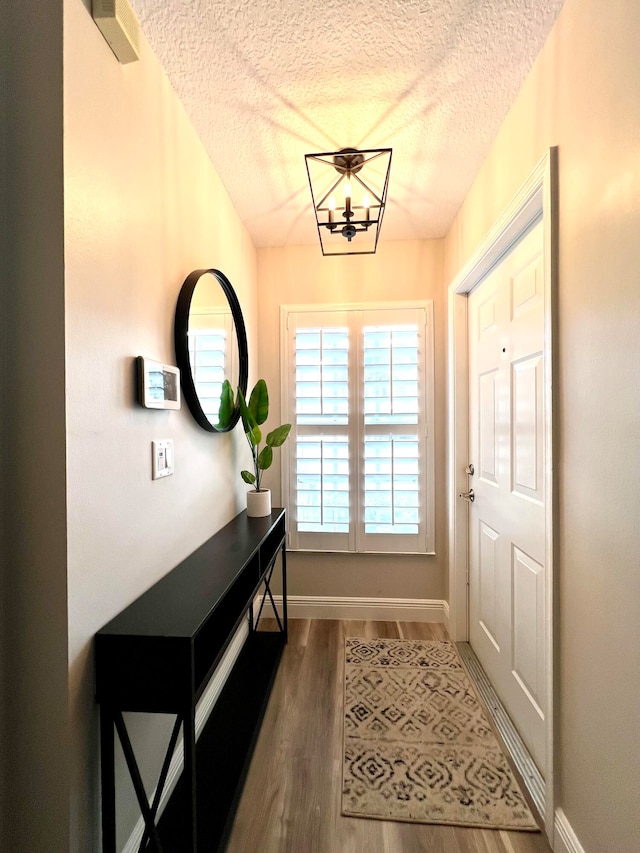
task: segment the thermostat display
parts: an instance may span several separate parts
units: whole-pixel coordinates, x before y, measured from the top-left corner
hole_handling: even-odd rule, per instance
[[[180,373],[179,368],[161,363],[139,356],[137,360],[138,364],[138,395],[140,404],[148,408],[163,409],[179,409],[181,404],[180,399]]]

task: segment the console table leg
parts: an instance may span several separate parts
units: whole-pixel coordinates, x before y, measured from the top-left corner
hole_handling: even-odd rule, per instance
[[[283,631],[285,644],[288,640],[288,631],[287,608],[287,596],[286,573],[286,546],[284,542],[281,551],[282,577],[282,597],[283,619]]]
[[[114,721],[110,709],[104,705],[100,708],[101,769],[102,830],[103,846],[103,853],[116,853],[116,826],[115,803],[115,773],[114,750]]]
[[[188,709],[184,716],[184,769],[186,792],[186,807],[185,824],[186,828],[185,849],[191,853],[197,853],[197,825],[196,802],[196,750],[195,727],[195,707]]]

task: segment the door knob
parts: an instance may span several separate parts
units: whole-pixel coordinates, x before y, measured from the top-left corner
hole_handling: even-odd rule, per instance
[[[473,489],[470,490],[470,491],[462,493],[458,496],[470,502],[474,501],[475,497]]]

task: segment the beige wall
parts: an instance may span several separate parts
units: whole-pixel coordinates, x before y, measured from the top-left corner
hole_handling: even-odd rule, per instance
[[[442,282],[442,241],[399,241],[379,245],[376,255],[323,257],[318,246],[258,249],[259,311],[260,320],[258,357],[261,373],[269,386],[271,410],[274,424],[280,410],[280,306],[287,304],[350,303],[420,299],[433,299],[435,332],[436,492],[436,556],[430,557],[291,554],[288,564],[288,591],[290,595],[433,599],[444,599],[446,567],[445,443],[444,364],[445,304]],[[280,498],[280,467],[276,462],[264,482],[273,489],[276,503]]]
[[[587,853],[631,853],[639,848],[640,815],[635,794],[640,773],[640,740],[636,734],[640,701],[640,574],[637,561],[640,551],[638,450],[640,446],[640,271],[640,65],[637,48],[640,31],[640,6],[633,0],[615,0],[605,6],[598,0],[568,0],[517,101],[506,120],[445,242],[445,279],[449,283],[549,146],[559,145],[560,238],[558,313],[559,322],[558,457],[559,612],[557,636],[559,651],[558,801]]]

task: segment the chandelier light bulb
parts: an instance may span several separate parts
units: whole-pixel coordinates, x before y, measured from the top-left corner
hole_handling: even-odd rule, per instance
[[[370,197],[366,192],[363,197],[362,203],[365,210],[365,221],[369,221],[370,217],[370,213],[371,201]]]
[[[336,205],[335,196],[331,195],[328,201],[328,222],[333,224],[334,218],[334,212]]]
[[[344,184],[345,202],[345,211],[343,215],[347,219],[347,223],[353,215],[351,208],[351,185],[349,180],[345,180]],[[349,237],[349,242],[351,239]]]

